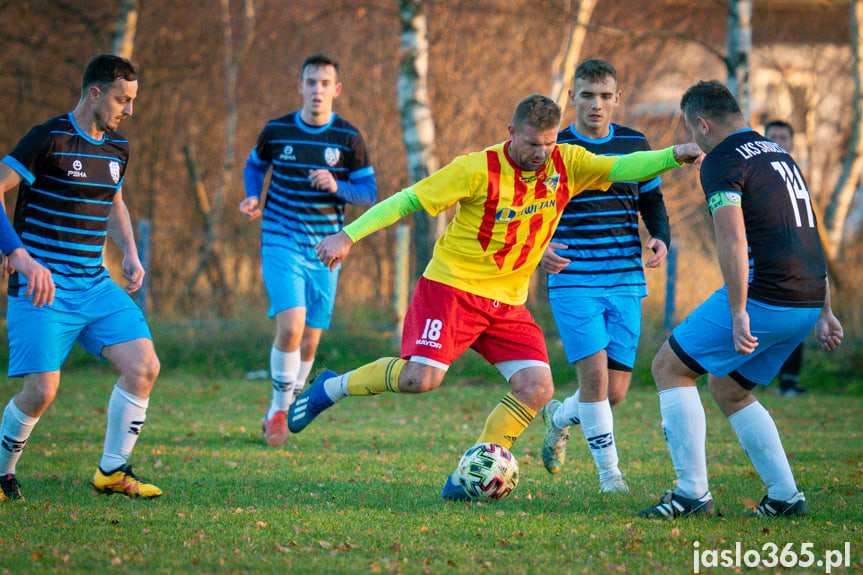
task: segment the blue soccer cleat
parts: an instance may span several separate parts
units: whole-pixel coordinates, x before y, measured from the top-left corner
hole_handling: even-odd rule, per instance
[[[454,480],[452,475],[448,475],[441,492],[441,496],[444,500],[453,501],[468,501],[471,499],[467,493],[458,482]]]
[[[288,427],[292,433],[299,433],[304,429],[321,413],[335,403],[325,392],[324,383],[327,379],[338,376],[336,372],[326,370],[320,373],[290,407],[288,414]]]

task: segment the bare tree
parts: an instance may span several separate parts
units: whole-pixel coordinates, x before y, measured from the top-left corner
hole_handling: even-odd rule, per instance
[[[851,0],[850,7],[851,44],[853,56],[854,96],[853,100],[854,116],[851,135],[841,172],[833,194],[825,212],[825,226],[827,227],[832,256],[840,250],[843,241],[846,237],[846,224],[850,206],[855,195],[859,196],[859,185],[863,168],[863,112],[861,108],[861,97],[863,97],[863,43],[860,38],[863,34],[863,0]]]
[[[229,315],[231,311],[231,289],[225,278],[218,247],[219,235],[219,226],[223,213],[225,193],[232,187],[235,153],[235,144],[237,121],[237,108],[236,87],[240,63],[251,47],[255,31],[255,11],[254,0],[244,0],[244,29],[236,55],[231,18],[230,0],[219,0],[221,8],[223,44],[223,57],[225,72],[225,91],[226,111],[224,137],[224,153],[219,180],[212,202],[207,201],[207,196],[200,177],[194,147],[185,147],[185,153],[188,167],[199,210],[204,220],[206,240],[200,251],[198,264],[187,284],[187,296],[191,297],[196,282],[204,268],[209,270],[208,278],[220,296],[220,310],[223,315]]]
[[[570,32],[567,37],[561,50],[552,64],[552,85],[549,95],[561,108],[561,114],[566,110],[568,89],[571,85],[577,64],[587,32],[587,27],[596,4],[596,0],[580,0],[576,21],[571,26]]]

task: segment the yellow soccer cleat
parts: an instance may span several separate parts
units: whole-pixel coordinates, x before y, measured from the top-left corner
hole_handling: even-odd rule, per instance
[[[0,502],[24,501],[24,498],[21,493],[19,484],[15,475],[13,474],[6,474],[1,476],[0,477]]]
[[[110,495],[116,493],[124,495],[130,498],[142,497],[143,498],[154,498],[162,495],[162,491],[154,485],[145,483],[132,472],[131,466],[127,464],[116,470],[106,474],[98,467],[91,484],[98,493]]]

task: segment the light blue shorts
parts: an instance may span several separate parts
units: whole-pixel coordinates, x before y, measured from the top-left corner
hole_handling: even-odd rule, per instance
[[[270,303],[268,316],[272,317],[284,310],[301,307],[306,309],[306,326],[328,330],[334,305],[340,266],[333,272],[317,260],[311,260],[290,249],[268,246],[262,249],[262,267],[263,277]]]
[[[758,340],[758,345],[753,353],[746,355],[737,354],[734,347],[732,323],[726,288],[719,289],[689,315],[673,332],[669,344],[678,356],[689,368],[698,373],[708,372],[718,377],[730,376],[748,390],[757,384],[768,385],[792,351],[803,341],[813,328],[821,311],[820,308],[779,307],[749,300],[746,307],[750,320],[750,331]]]
[[[8,377],[20,377],[26,375],[60,370],[76,340],[88,352],[103,359],[102,352],[103,347],[141,338],[152,339],[148,325],[141,310],[121,287],[109,280],[105,280],[84,294],[72,296],[56,297],[51,306],[35,307],[24,297],[8,297],[7,326],[10,351]]]
[[[641,326],[641,297],[629,295],[581,296],[556,298],[550,299],[551,308],[568,361],[574,363],[602,350],[606,350],[609,359],[630,370],[634,366]]]

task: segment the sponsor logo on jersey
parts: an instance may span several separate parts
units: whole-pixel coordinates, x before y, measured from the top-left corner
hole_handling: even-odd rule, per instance
[[[340,149],[334,148],[329,147],[324,150],[324,159],[328,166],[333,167],[339,162],[340,156]]]
[[[539,200],[527,206],[518,209],[508,208],[503,208],[496,213],[495,217],[498,222],[507,223],[515,219],[533,215],[539,211],[553,208],[556,204],[556,199],[547,199]]]
[[[80,178],[87,178],[87,174],[83,170],[83,163],[79,160],[74,160],[73,165],[72,164],[73,169],[67,171],[67,176],[71,177]]]
[[[443,345],[437,342],[431,341],[424,339],[417,339],[415,342],[416,345],[420,345],[427,346],[437,349],[441,349]]]
[[[120,175],[120,167],[119,162],[115,161],[110,161],[109,166],[110,174],[114,182],[115,183],[119,183]]]
[[[279,156],[279,159],[283,161],[296,161],[296,157],[294,153],[293,145],[285,145],[282,152]]]

